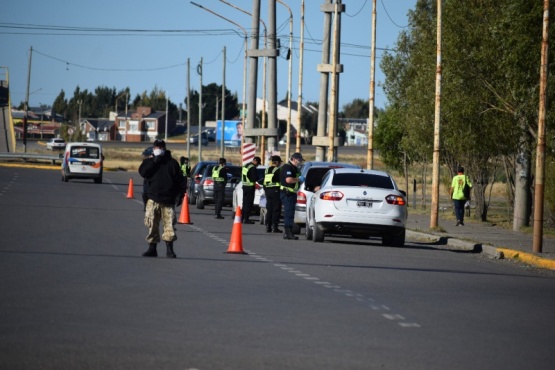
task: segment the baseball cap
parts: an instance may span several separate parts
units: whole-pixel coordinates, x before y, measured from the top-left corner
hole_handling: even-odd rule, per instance
[[[261,163],[261,158],[256,156],[253,158],[253,161],[258,161],[256,162]]]
[[[166,148],[166,144],[164,140],[155,140],[153,144],[154,147],[165,148]]]
[[[276,155],[275,155],[271,157],[271,162],[276,163],[281,163],[282,161],[280,156]]]
[[[304,158],[303,158],[301,153],[297,152],[296,152],[291,155],[291,159],[297,159],[303,161],[304,161]]]
[[[225,164],[226,163],[226,159],[224,158],[220,158],[219,161],[220,164]]]

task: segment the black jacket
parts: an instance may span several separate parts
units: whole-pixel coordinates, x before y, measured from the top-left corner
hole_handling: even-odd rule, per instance
[[[146,179],[147,185],[146,194],[148,198],[158,203],[169,205],[175,205],[176,200],[182,193],[184,189],[183,184],[183,175],[178,162],[172,158],[170,150],[166,150],[164,155],[144,159],[139,168],[139,172],[142,177]]]

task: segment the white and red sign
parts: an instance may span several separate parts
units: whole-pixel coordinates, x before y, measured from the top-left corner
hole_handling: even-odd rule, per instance
[[[242,150],[242,164],[243,166],[250,162],[254,159],[256,152],[256,144],[252,143],[243,143]]]

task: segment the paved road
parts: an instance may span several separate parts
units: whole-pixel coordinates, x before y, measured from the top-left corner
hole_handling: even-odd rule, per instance
[[[213,209],[189,209],[193,225],[177,225],[176,259],[139,257],[146,247],[138,174],[121,172],[105,172],[105,184],[82,181],[61,182],[59,171],[0,167],[0,280],[0,355],[3,369],[80,369],[84,368],[151,369],[401,369],[500,369],[551,369],[555,358],[553,343],[555,296],[555,277],[470,253],[456,253],[444,250],[434,243],[410,242],[403,248],[382,247],[379,240],[357,241],[346,238],[327,238],[325,243],[283,241],[279,235],[266,234],[260,225],[243,225],[243,246],[248,255],[226,254],[232,227],[230,218],[218,222],[212,218]],[[134,180],[135,199],[126,199],[130,177]]]

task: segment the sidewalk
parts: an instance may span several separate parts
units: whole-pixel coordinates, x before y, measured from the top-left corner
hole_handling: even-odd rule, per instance
[[[409,213],[407,225],[407,239],[426,240],[432,239],[440,244],[444,244],[453,249],[466,250],[485,253],[495,258],[512,258],[533,266],[555,270],[555,239],[543,237],[542,253],[533,253],[533,235],[520,232],[516,232],[466,218],[464,226],[455,226],[455,220],[443,218],[440,212],[438,224],[440,229],[446,231],[444,232],[430,230],[430,214],[421,215]]]

